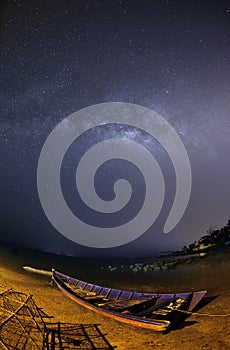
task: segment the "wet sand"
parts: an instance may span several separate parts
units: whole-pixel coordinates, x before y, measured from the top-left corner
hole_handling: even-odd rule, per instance
[[[38,306],[42,307],[47,314],[55,317],[55,321],[78,323],[95,323],[99,324],[102,331],[107,334],[107,339],[120,350],[164,349],[165,350],[195,350],[201,349],[210,350],[225,350],[230,348],[230,317],[212,317],[192,315],[181,325],[180,329],[173,330],[167,334],[127,326],[99,315],[76,304],[61,293],[55,286],[50,286],[49,277],[34,275],[25,271],[21,268],[23,262],[28,259],[28,264],[37,262],[37,267],[41,267],[38,260],[39,254],[35,254],[34,259],[23,256],[21,252],[14,253],[7,249],[0,249],[0,285],[17,290],[33,294],[34,299]],[[219,296],[214,300],[197,312],[209,314],[230,314],[230,265],[229,263],[230,251],[229,249],[222,252],[217,252],[212,256],[206,258],[200,262],[178,268],[172,272],[168,271],[161,280],[158,273],[156,280],[156,291],[163,291],[167,292],[172,291],[186,291],[198,289],[203,289],[207,284],[208,296]],[[131,287],[138,284],[138,279],[143,281],[146,279],[145,285],[140,284],[139,291],[149,289],[148,282],[149,276],[137,274],[130,278],[129,286]],[[110,286],[119,287],[119,274],[110,273],[111,279]],[[121,277],[120,288],[128,287],[126,279]],[[117,283],[113,283],[113,276]],[[164,281],[168,280],[169,284]]]

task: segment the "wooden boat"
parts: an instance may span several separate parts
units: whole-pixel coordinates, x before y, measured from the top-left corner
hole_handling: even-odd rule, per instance
[[[208,291],[202,291],[185,293],[169,294],[163,294],[134,292],[121,290],[104,287],[90,283],[68,276],[52,269],[52,279],[57,285],[59,289],[76,302],[81,305],[100,314],[130,325],[160,331],[164,331],[169,327],[176,325],[188,316],[188,313],[191,312]]]

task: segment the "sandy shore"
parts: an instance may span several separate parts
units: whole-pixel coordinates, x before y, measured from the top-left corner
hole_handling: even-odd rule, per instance
[[[10,258],[10,255],[5,253],[4,260],[2,254],[0,261],[0,285],[33,294],[34,299],[38,306],[42,307],[47,314],[54,316],[56,321],[79,323],[95,323],[99,324],[102,331],[107,334],[108,339],[112,345],[116,345],[119,350],[130,350],[155,349],[174,350],[172,349],[195,350],[201,349],[210,350],[224,350],[230,348],[230,317],[212,317],[192,315],[182,324],[180,329],[174,330],[167,334],[134,328],[127,326],[101,316],[76,304],[63,295],[55,286],[51,286],[48,277],[42,277],[34,275],[22,270],[20,266],[12,267],[9,259],[9,264],[3,262]],[[216,299],[202,308],[199,312],[210,314],[230,314],[230,292],[228,286],[230,287],[229,263],[227,259],[229,256],[229,251],[220,258],[215,258],[216,274],[220,276],[220,280],[209,294],[209,296],[218,295]],[[220,281],[224,281],[223,286]]]

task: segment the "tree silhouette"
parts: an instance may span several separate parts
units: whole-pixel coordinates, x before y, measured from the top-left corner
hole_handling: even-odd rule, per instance
[[[226,225],[219,229],[215,229],[211,227],[207,230],[207,234],[201,237],[198,241],[198,242],[191,243],[188,247],[183,247],[181,251],[184,252],[187,250],[188,254],[189,253],[193,252],[194,250],[205,249],[204,247],[210,248],[211,247],[216,246],[220,246],[224,244],[230,240],[230,219],[229,219]]]

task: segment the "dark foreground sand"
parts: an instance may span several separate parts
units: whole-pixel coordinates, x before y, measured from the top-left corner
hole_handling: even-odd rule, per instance
[[[2,264],[5,260],[6,256],[0,260],[0,285],[33,294],[34,299],[38,306],[42,307],[47,314],[54,316],[56,321],[79,323],[95,323],[99,324],[102,331],[107,334],[107,338],[112,345],[116,345],[119,350],[148,349],[181,350],[196,350],[200,349],[211,350],[225,350],[230,349],[230,317],[207,317],[195,315],[191,315],[185,322],[180,329],[174,330],[167,334],[140,329],[127,326],[101,316],[76,304],[63,295],[56,287],[49,284],[49,278],[43,277],[38,277],[24,271],[18,266],[18,268],[13,268],[10,263]],[[215,300],[202,308],[199,312],[210,314],[230,314],[230,286],[229,263],[228,258],[230,253],[227,251],[220,259],[214,257],[216,264],[215,273],[212,278],[219,276],[219,280],[208,295],[210,296],[219,295]],[[207,259],[206,264],[210,263]]]

